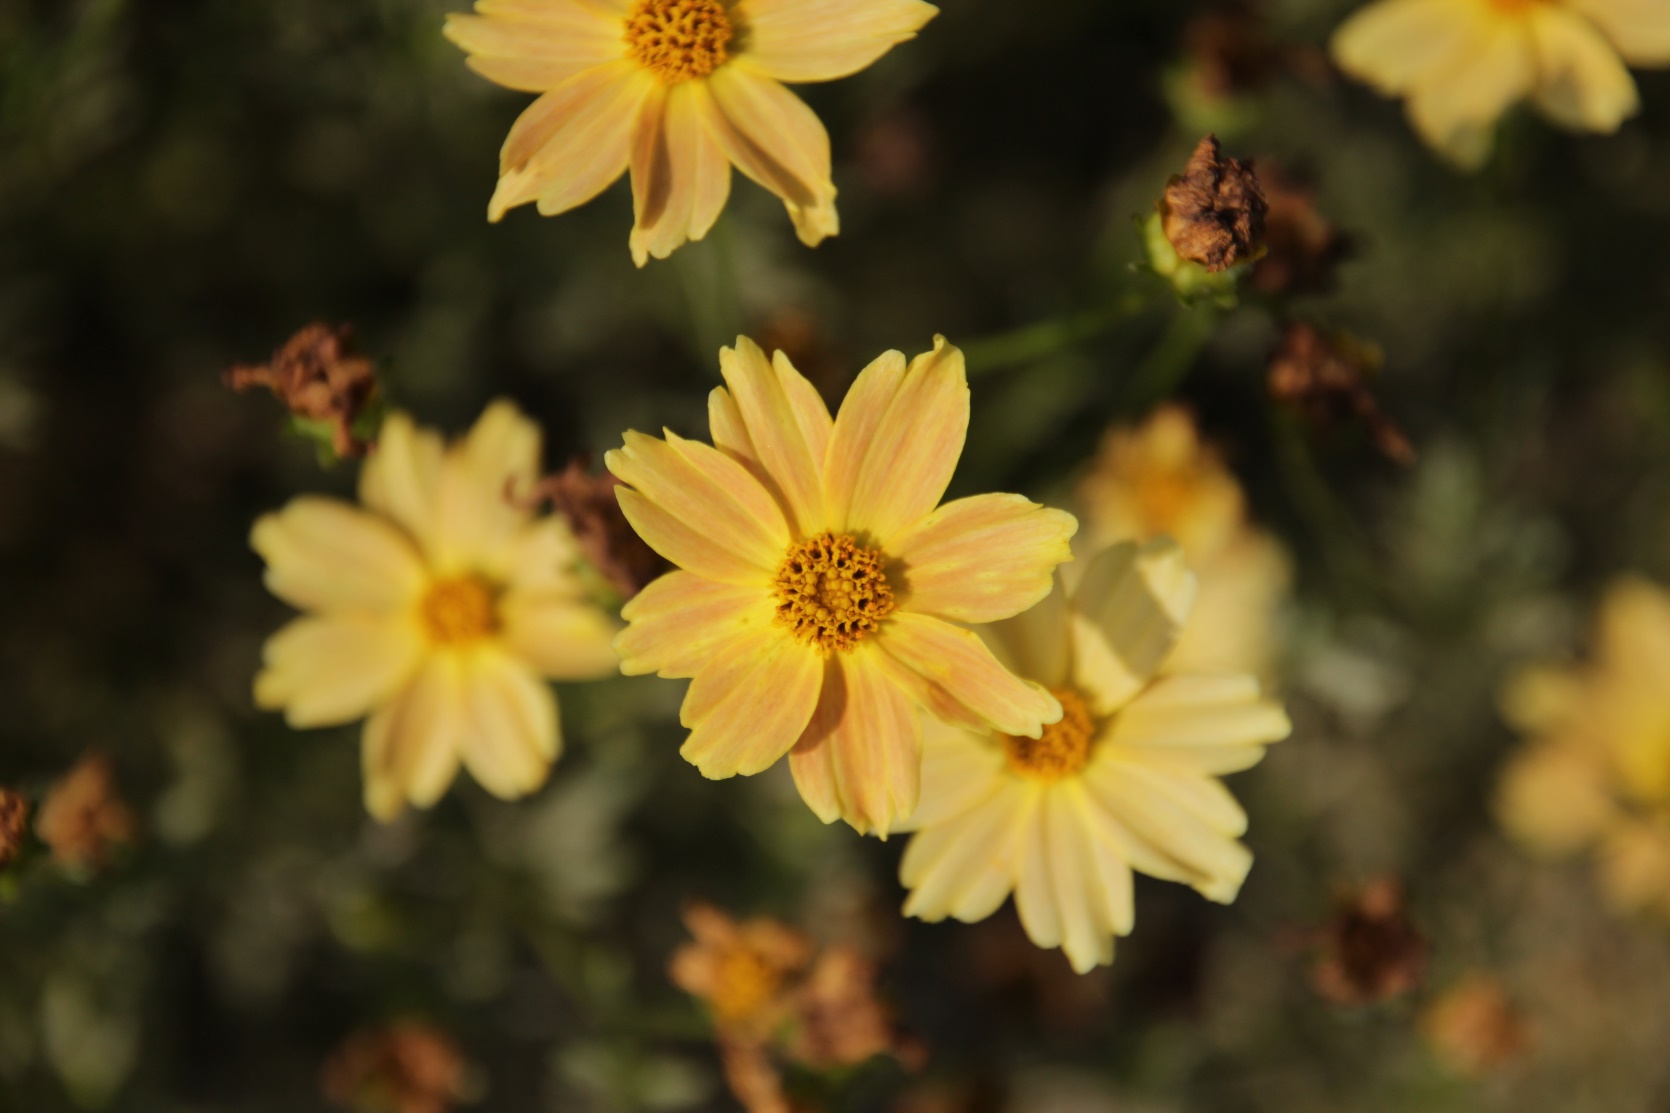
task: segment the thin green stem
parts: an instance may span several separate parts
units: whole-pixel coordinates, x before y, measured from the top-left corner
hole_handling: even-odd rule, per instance
[[[1003,333],[976,339],[962,346],[971,376],[983,374],[1044,360],[1092,340],[1145,309],[1151,300],[1147,292],[1130,290],[1123,296],[1096,308],[1038,322]]]
[[[1142,412],[1172,393],[1195,364],[1201,351],[1214,333],[1220,313],[1207,305],[1191,308],[1180,307],[1174,310],[1158,340],[1128,378],[1123,394],[1124,408],[1131,412]]]

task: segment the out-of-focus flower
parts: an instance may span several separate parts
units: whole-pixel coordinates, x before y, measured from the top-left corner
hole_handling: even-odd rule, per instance
[[[1268,677],[1277,644],[1277,612],[1287,594],[1290,580],[1289,562],[1279,542],[1249,521],[1241,487],[1215,450],[1203,443],[1193,418],[1181,407],[1167,404],[1138,427],[1120,426],[1110,429],[1091,468],[1079,485],[1078,502],[1085,524],[1085,544],[1095,550],[1122,541],[1172,537],[1182,546],[1186,562],[1199,576],[1200,587],[1190,622],[1165,668],[1180,672],[1242,671]]]
[[[108,863],[115,847],[131,843],[137,835],[137,818],[116,789],[113,765],[106,755],[89,752],[69,772],[49,789],[36,817],[35,833],[50,849],[55,862],[66,869],[79,871],[100,869]]]
[[[4,870],[19,857],[23,849],[28,832],[29,804],[27,798],[15,790],[0,786],[0,870]]]
[[[590,200],[630,168],[636,214],[629,247],[639,267],[707,234],[728,199],[731,165],[783,199],[801,241],[811,247],[838,231],[828,136],[816,115],[782,84],[836,80],[866,68],[933,18],[938,9],[919,0],[612,0],[542,0],[537,3],[477,0],[474,14],[449,15],[445,34],[468,53],[471,68],[507,88],[543,94],[516,121],[501,152],[499,185],[489,205],[489,220],[498,221],[509,208],[536,201],[542,215],[556,215]]]
[[[1386,414],[1368,384],[1384,362],[1379,349],[1345,332],[1327,334],[1309,323],[1291,322],[1285,329],[1281,345],[1269,363],[1267,385],[1272,398],[1295,408],[1317,425],[1326,426],[1344,419],[1358,420],[1367,429],[1377,449],[1390,461],[1406,466],[1415,462],[1415,450],[1398,425]]]
[[[1643,579],[1628,576],[1611,585],[1602,603],[1592,655],[1588,663],[1568,668],[1537,666],[1521,672],[1505,689],[1502,702],[1505,718],[1528,736],[1528,746],[1507,765],[1497,796],[1496,810],[1501,823],[1527,850],[1556,859],[1591,848],[1596,852],[1603,890],[1612,906],[1625,911],[1645,909],[1670,917],[1670,685],[1670,593]]]
[[[438,433],[418,428],[405,414],[392,414],[360,478],[361,509],[335,500],[305,496],[257,522],[250,542],[267,561],[266,584],[273,593],[306,613],[268,640],[254,695],[261,708],[282,709],[293,728],[332,726],[367,716],[363,744],[365,806],[378,819],[392,819],[407,803],[427,808],[447,790],[462,763],[489,792],[506,799],[521,797],[542,785],[562,746],[556,700],[543,678],[588,679],[613,672],[611,641],[617,626],[588,596],[574,569],[579,554],[568,527],[557,517],[535,518],[515,493],[531,490],[538,476],[541,430],[507,402],[491,405],[464,440],[448,448]]]
[[[976,634],[960,625],[1008,618],[1049,594],[1053,568],[1069,558],[1076,519],[1016,495],[984,494],[939,505],[964,444],[970,399],[962,353],[943,340],[908,364],[900,352],[885,353],[859,375],[833,421],[819,394],[780,351],[771,361],[751,340],[720,353],[725,383],[709,397],[713,447],[668,433],[663,441],[633,431],[607,458],[625,515],[647,542],[681,569],[654,582],[622,610],[630,625],[615,642],[625,673],[693,678],[680,717],[691,733],[680,752],[710,779],[759,773],[788,753],[796,785],[816,815],[884,835],[915,807],[919,789],[922,707],[948,719],[1033,737],[1062,713],[1053,695],[1007,672]]]
[[[1639,108],[1636,86],[1624,64],[1647,67],[1670,65],[1670,12],[1660,0],[1376,0],[1348,19],[1333,36],[1332,53],[1341,68],[1387,96],[1404,97],[1410,122],[1427,143],[1462,168],[1478,168],[1489,155],[1496,121],[1513,105],[1528,98],[1554,123],[1573,130],[1611,133]]]
[[[573,459],[563,471],[544,477],[535,488],[534,501],[546,500],[568,524],[583,557],[623,599],[630,599],[667,569],[666,563],[634,532],[622,513],[614,491],[620,482],[609,474],[593,474],[584,459]]]
[[[1335,916],[1320,936],[1321,951],[1311,973],[1316,992],[1340,1005],[1354,1005],[1381,1002],[1404,995],[1417,987],[1425,973],[1429,952],[1428,943],[1410,917],[1402,884],[1391,877],[1374,879],[1342,900]]]
[[[790,1008],[792,977],[805,969],[814,951],[807,937],[774,920],[760,918],[739,924],[714,906],[697,903],[685,908],[684,920],[695,941],[678,949],[669,965],[672,982],[704,1002],[720,1032],[743,1038],[766,1039],[787,1018]]]
[[[876,994],[876,966],[852,947],[836,945],[823,951],[800,986],[795,1002],[796,1015],[786,1051],[792,1059],[817,1071],[857,1065],[879,1055],[894,1055],[909,1068],[919,1067],[923,1056],[921,1047],[899,1040],[891,1013]]]
[[[910,891],[904,913],[927,920],[981,921],[1012,892],[1027,935],[1040,947],[1061,948],[1080,973],[1113,960],[1115,936],[1128,934],[1134,922],[1132,870],[1189,885],[1216,902],[1232,902],[1251,864],[1251,854],[1237,839],[1246,829],[1246,815],[1218,777],[1254,766],[1291,728],[1282,707],[1262,697],[1256,679],[1242,675],[1158,675],[1194,603],[1195,583],[1175,542],[1118,545],[1093,557],[1072,594],[1060,585],[1041,605],[989,630],[989,637],[1019,673],[1046,685],[1062,703],[1064,716],[1035,739],[944,725],[927,731],[921,803],[911,825],[916,831],[901,863],[901,880]]]
[[[1458,1073],[1476,1076],[1495,1072],[1528,1049],[1532,1040],[1528,1024],[1495,977],[1475,972],[1455,984],[1425,1010],[1419,1027],[1432,1053]]]
[[[456,1042],[446,1033],[424,1022],[405,1021],[351,1035],[332,1055],[321,1070],[321,1087],[328,1101],[353,1113],[448,1113],[465,1097],[466,1063]]]
[[[1351,254],[1351,243],[1317,208],[1314,189],[1281,169],[1263,165],[1259,173],[1269,207],[1265,219],[1265,253],[1252,266],[1251,285],[1266,296],[1288,296],[1331,292],[1335,284],[1338,264]]]
[[[240,365],[228,370],[224,377],[229,388],[240,392],[265,387],[284,403],[299,421],[319,425],[338,458],[362,457],[369,446],[363,425],[372,414],[378,395],[374,364],[357,349],[351,326],[314,323],[300,330],[275,353],[268,364],[256,366]]]

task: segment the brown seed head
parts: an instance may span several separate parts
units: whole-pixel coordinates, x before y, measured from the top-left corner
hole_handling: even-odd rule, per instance
[[[1259,89],[1280,69],[1280,56],[1266,35],[1263,20],[1244,3],[1227,3],[1206,10],[1190,19],[1183,29],[1184,50],[1202,90],[1212,97],[1221,98]]]
[[[614,492],[620,481],[608,474],[593,475],[585,457],[576,457],[560,472],[545,477],[534,490],[529,506],[546,500],[566,520],[587,562],[625,599],[630,599],[669,568],[669,564],[643,541],[626,520]]]
[[[0,786],[0,870],[6,869],[20,855],[26,839],[28,827],[29,805],[27,800],[21,793]]]
[[[239,365],[226,372],[223,379],[231,389],[240,392],[265,386],[298,417],[327,424],[332,428],[333,450],[342,458],[363,456],[370,445],[355,434],[353,427],[378,394],[373,362],[358,352],[351,327],[314,323],[297,332],[265,365]]]
[[[1409,915],[1403,888],[1395,879],[1382,876],[1342,899],[1333,921],[1322,931],[1322,951],[1312,971],[1312,984],[1319,994],[1340,1005],[1357,1005],[1385,1001],[1404,995],[1416,987],[1425,975],[1430,946]]]
[[[1407,437],[1383,410],[1368,383],[1379,369],[1381,358],[1377,349],[1345,333],[1326,334],[1311,324],[1296,322],[1288,324],[1281,345],[1268,366],[1267,387],[1273,398],[1295,408],[1315,424],[1326,427],[1348,419],[1362,422],[1380,452],[1395,464],[1410,465],[1416,454]]]
[[[138,827],[133,813],[116,791],[112,764],[107,757],[95,753],[84,756],[75,767],[50,789],[37,815],[36,834],[48,845],[57,864],[72,870],[99,869],[108,863],[113,848],[133,841]]]
[[[1181,257],[1201,264],[1209,272],[1216,273],[1253,258],[1262,246],[1267,203],[1251,163],[1221,156],[1218,140],[1210,133],[1198,143],[1182,175],[1170,178],[1159,207],[1166,238]]]
[[[1259,171],[1268,204],[1264,238],[1266,253],[1255,262],[1250,279],[1255,289],[1269,296],[1327,293],[1335,287],[1338,265],[1352,255],[1352,242],[1318,211],[1314,189],[1278,168],[1265,166]]]
[[[359,1032],[349,1037],[324,1064],[320,1077],[321,1088],[328,1101],[353,1113],[447,1113],[464,1098],[465,1061],[455,1041],[443,1031],[422,1022],[401,1021],[382,1028]]]

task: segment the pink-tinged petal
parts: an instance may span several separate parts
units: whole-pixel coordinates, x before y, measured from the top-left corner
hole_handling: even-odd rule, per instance
[[[1594,21],[1606,35],[1626,61],[1637,66],[1670,66],[1670,7],[1661,0],[1566,0],[1570,8]]]
[[[801,537],[818,533],[826,526],[821,474],[832,422],[814,388],[782,356],[773,364],[752,340],[739,336],[735,348],[721,349],[720,366],[754,454],[770,480],[769,487],[788,512],[792,532]]]
[[[810,247],[839,232],[828,135],[818,117],[798,97],[776,81],[736,65],[723,66],[706,79],[714,108],[709,120],[712,131],[729,158],[744,174],[783,200],[801,241]]]
[[[539,97],[514,123],[501,152],[499,182],[489,205],[489,220],[496,222],[511,208],[537,200],[540,213],[553,216],[589,201],[627,170],[632,127],[643,102],[657,88],[655,78],[635,63],[625,59],[585,69]]]
[[[1013,889],[1018,868],[1022,821],[1032,808],[1028,798],[1036,790],[1011,778],[991,780],[988,793],[954,816],[920,830],[912,838],[900,863],[900,881],[910,892],[903,908],[903,914],[933,923],[951,917],[964,922],[976,922],[995,912]]]
[[[529,668],[503,652],[488,648],[460,654],[464,731],[458,748],[465,766],[487,791],[505,800],[522,798],[543,785],[562,746],[557,706],[553,692]]]
[[[1529,15],[1537,65],[1536,103],[1551,119],[1565,127],[1607,133],[1615,131],[1622,121],[1638,112],[1640,105],[1634,82],[1617,51],[1587,18],[1557,6],[1535,7]]]
[[[757,631],[772,624],[775,612],[771,597],[756,585],[741,586],[713,581],[685,571],[674,571],[655,580],[623,607],[621,615],[629,624],[616,638],[613,646],[620,659],[620,670],[627,675],[657,674],[666,678],[691,678],[711,660],[720,647],[741,634]]]
[[[542,446],[541,428],[507,401],[490,404],[466,436],[448,450],[442,463],[437,491],[436,530],[429,547],[431,566],[441,576],[483,572],[497,579],[510,579],[521,557],[531,512],[516,500],[531,493],[539,475]]]
[[[791,754],[791,769],[809,806],[827,823],[841,817],[861,833],[876,833],[883,838],[915,809],[920,789],[921,729],[917,710],[907,693],[894,683],[873,646],[861,644],[849,652],[832,654],[824,663],[824,676],[818,706]]]
[[[905,605],[914,611],[965,623],[988,623],[1013,616],[1041,602],[1051,591],[1056,566],[1073,558],[1069,541],[1078,528],[1073,515],[1044,507],[1018,495],[988,494],[953,501],[938,508],[894,539],[887,550],[895,563],[888,568],[889,582],[906,597]]]
[[[646,544],[672,562],[705,578],[725,583],[762,588],[771,578],[758,565],[742,558],[718,539],[659,507],[629,487],[616,488],[616,497],[625,517]]]
[[[746,50],[738,58],[738,63],[775,79],[791,83],[828,81],[851,75],[871,65],[894,46],[915,37],[917,31],[938,14],[937,8],[920,0],[740,0],[735,13],[748,30]]]
[[[1093,715],[1108,716],[1132,699],[1161,668],[1176,643],[1193,606],[1198,581],[1184,564],[1181,549],[1167,538],[1140,545],[1125,542],[1092,557],[1070,601],[1070,629],[1073,651],[1073,682],[1087,697]]]
[[[710,96],[703,82],[688,81],[671,87],[657,86],[643,102],[634,125],[630,155],[635,221],[628,245],[636,265],[642,268],[651,256],[663,260],[685,242],[702,240],[712,227],[730,195],[730,164],[707,122],[712,110],[706,104]]]
[[[547,597],[512,590],[500,602],[501,640],[508,650],[546,678],[557,680],[593,680],[616,672],[620,664],[612,644],[621,627],[591,602]]]
[[[270,591],[284,601],[304,610],[390,612],[407,609],[426,585],[423,563],[407,536],[385,520],[337,500],[301,496],[280,511],[261,517],[252,529],[251,546],[268,562],[264,580]]]
[[[796,743],[813,715],[824,679],[823,663],[815,652],[788,636],[784,630],[752,629],[731,639],[693,679],[681,711],[681,722],[692,731],[679,752],[709,779],[756,774],[773,765]]]
[[[358,719],[393,696],[414,672],[424,651],[421,636],[407,616],[337,614],[295,619],[269,639],[263,650],[263,666],[254,683],[256,705],[269,710],[283,710],[290,726],[300,729],[336,725]]]
[[[928,515],[943,497],[963,448],[969,419],[969,394],[962,352],[938,336],[933,351],[914,358],[889,398],[882,393],[892,368],[873,364],[875,383],[856,384],[841,407],[830,448],[828,487],[832,520],[849,533],[863,535],[885,549],[896,536]]]
[[[397,412],[388,416],[361,471],[359,487],[360,500],[365,506],[394,520],[427,552],[432,544],[437,525],[440,479],[445,452],[445,443],[438,433],[417,427],[408,414]]]
[[[1015,676],[1002,666],[977,634],[929,616],[903,612],[894,614],[877,634],[875,643],[899,665],[917,676],[932,696],[931,702],[916,698],[936,714],[943,698],[971,712],[998,732],[1038,738],[1044,724],[1058,721],[1063,713],[1059,702],[1044,687]]]
[[[464,732],[461,668],[455,654],[431,655],[396,698],[368,719],[361,744],[365,803],[370,814],[385,822],[399,814],[408,802],[426,808],[438,800],[455,778],[459,763],[459,745]]]
[[[448,13],[442,33],[470,56],[466,64],[487,79],[505,87],[530,92],[546,92],[587,68],[623,58],[626,46],[620,21],[586,4],[567,2],[510,3],[478,2],[474,14]]]

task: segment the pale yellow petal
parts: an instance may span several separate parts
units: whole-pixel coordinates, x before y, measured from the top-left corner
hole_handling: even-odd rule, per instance
[[[800,240],[810,247],[839,232],[828,135],[818,117],[798,97],[776,81],[735,65],[726,65],[705,80],[712,94],[711,128],[730,161],[747,176],[783,200]]]
[[[362,756],[365,804],[371,815],[385,822],[399,813],[409,802],[423,808],[433,805],[453,782],[459,765],[459,747],[465,732],[461,666],[455,654],[430,655],[394,700],[368,719],[363,735]]]
[[[824,680],[824,663],[812,649],[794,640],[780,628],[753,629],[732,638],[694,678],[681,709],[681,722],[692,731],[679,752],[708,779],[757,774],[772,765],[793,747],[812,718]]]
[[[1252,864],[1251,852],[1234,839],[1215,830],[1170,794],[1153,792],[1154,783],[1145,784],[1120,775],[1129,771],[1112,763],[1093,764],[1082,781],[1100,805],[1143,847],[1166,862],[1157,873],[1135,853],[1125,855],[1134,865],[1163,878],[1182,880],[1211,900],[1221,903],[1232,903]]]
[[[642,102],[633,130],[630,156],[635,220],[628,245],[636,265],[642,268],[651,256],[663,260],[687,241],[700,241],[712,228],[729,197],[731,165],[708,123],[713,113],[705,83],[691,80],[667,88],[658,85]]]
[[[1599,863],[1601,885],[1609,903],[1621,911],[1632,912],[1656,905],[1663,906],[1670,893],[1670,829],[1660,819],[1637,819],[1616,824],[1607,834],[1600,848]]]
[[[1063,927],[1054,896],[1054,871],[1061,866],[1055,859],[1048,841],[1042,807],[1045,790],[1038,785],[1029,785],[1024,798],[1026,802],[1018,819],[1020,834],[1019,857],[1015,883],[1016,909],[1025,933],[1035,945],[1047,949],[1060,948],[1063,938]]]
[[[537,200],[541,214],[555,215],[589,201],[627,170],[632,127],[643,101],[656,89],[656,81],[645,68],[625,59],[585,69],[542,95],[525,110],[512,127],[500,154],[500,180],[489,205],[489,219],[496,222],[511,208]]]
[[[1111,715],[1139,692],[1160,669],[1177,640],[1193,606],[1197,582],[1184,564],[1181,549],[1163,538],[1140,546],[1128,542],[1099,553],[1089,561],[1069,604],[1074,683],[1086,697],[1094,715]]]
[[[1566,0],[1569,7],[1593,20],[1607,36],[1626,61],[1637,66],[1670,66],[1670,7],[1661,0]]]
[[[1494,803],[1495,814],[1505,830],[1532,853],[1552,858],[1565,857],[1590,844],[1622,816],[1608,788],[1609,772],[1603,756],[1562,744],[1537,744],[1514,756],[1503,772]]]
[[[792,83],[828,81],[848,76],[868,67],[894,46],[915,37],[916,32],[939,13],[937,8],[920,0],[740,0],[735,11],[748,29],[747,46],[738,63],[780,81]]]
[[[1506,109],[1530,94],[1536,84],[1536,63],[1527,21],[1487,19],[1474,26],[1465,54],[1421,80],[1408,97],[1407,109],[1411,121],[1423,139],[1464,170],[1482,165],[1489,153],[1495,125]]]
[[[877,644],[900,665],[918,677],[925,690],[913,693],[920,704],[939,714],[942,698],[967,709],[999,732],[1038,737],[1044,724],[1058,721],[1063,713],[1057,699],[1040,685],[1013,675],[998,662],[984,642],[973,632],[925,615],[902,612],[892,616],[874,638]]]
[[[900,864],[900,881],[909,891],[902,913],[933,923],[951,917],[966,922],[976,922],[995,912],[1012,890],[1019,863],[1021,824],[1030,811],[1033,789],[1012,779],[992,779],[986,793],[955,814],[919,831],[911,839]]]
[[[570,527],[561,515],[552,515],[539,519],[526,521],[515,531],[504,559],[504,580],[511,590],[543,599],[576,601],[590,597],[590,591],[576,572],[580,554]]]
[[[1062,511],[1046,508],[1019,495],[987,494],[947,502],[893,539],[887,550],[894,563],[887,570],[889,581],[911,610],[965,623],[986,623],[1008,618],[1033,606],[1050,593],[1056,566],[1073,558],[1069,542],[1078,527],[1075,517]]]
[[[470,55],[466,64],[488,79],[504,87],[531,92],[545,92],[585,69],[624,57],[625,45],[621,24],[588,5],[558,0],[535,3],[477,3],[476,14],[448,13],[443,32],[447,38]]]
[[[1380,0],[1358,10],[1337,29],[1331,43],[1332,56],[1344,71],[1370,84],[1386,95],[1400,95],[1435,73],[1446,71],[1466,57],[1483,17],[1456,0]]]
[[[556,680],[588,680],[614,674],[621,665],[612,641],[620,631],[619,624],[590,602],[548,598],[511,590],[500,602],[501,640],[506,648],[544,677]]]
[[[485,573],[499,579],[509,579],[519,560],[532,512],[517,500],[529,496],[539,475],[542,440],[541,428],[508,402],[499,400],[488,407],[463,439],[448,450],[442,463],[437,492],[436,527],[429,549],[431,566],[439,575]]]
[[[902,352],[888,351],[879,356],[860,372],[851,386],[836,416],[826,462],[825,481],[825,499],[830,520],[836,527],[846,528],[860,475],[869,457],[872,446],[906,375],[908,364]]]
[[[382,518],[335,500],[309,496],[297,498],[280,511],[261,517],[252,529],[250,544],[266,560],[265,584],[275,595],[294,606],[305,610],[391,612],[409,608],[426,583],[424,567],[415,548],[400,530]]]
[[[1530,13],[1530,26],[1535,48],[1537,75],[1535,98],[1537,105],[1556,122],[1568,128],[1606,133],[1614,132],[1622,121],[1640,110],[1635,84],[1617,51],[1590,21],[1575,13],[1554,6],[1539,6]]]
[[[1285,631],[1283,610],[1291,582],[1291,566],[1283,546],[1268,534],[1246,528],[1218,550],[1209,563],[1197,568],[1199,588],[1183,630],[1162,668],[1174,674],[1235,672],[1269,677],[1283,643]]]
[[[738,337],[735,348],[721,349],[720,367],[754,455],[771,482],[767,484],[787,511],[791,530],[800,538],[821,532],[826,524],[823,489],[823,467],[833,423],[815,389],[782,355],[773,363],[749,337]]]
[[[1002,659],[1006,658],[1012,670],[1053,690],[1069,684],[1071,657],[1070,616],[1067,590],[1058,569],[1052,578],[1052,590],[1041,602],[1009,619],[989,625],[984,632]]]
[[[1234,746],[1263,747],[1287,737],[1292,725],[1279,704],[1261,697],[1258,682],[1249,676],[1193,677],[1161,677],[1116,715],[1108,732],[1106,745],[1175,748]]]
[[[623,607],[621,615],[629,624],[614,640],[622,672],[629,676],[656,673],[667,678],[688,678],[699,672],[721,646],[748,629],[770,626],[775,614],[770,595],[757,585],[740,586],[712,581],[685,571],[674,571],[655,580]]]
[[[463,654],[460,675],[464,730],[458,749],[465,767],[488,792],[502,799],[519,799],[543,785],[562,745],[557,706],[552,690],[525,665],[497,649],[483,647]]]
[[[1050,858],[1050,889],[1060,927],[1063,950],[1075,972],[1082,974],[1112,962],[1114,953],[1114,926],[1107,913],[1109,901],[1102,889],[1102,876],[1096,861],[1097,851],[1077,798],[1083,791],[1077,783],[1069,782],[1044,790],[1040,802],[1041,833]]]
[[[1147,794],[1164,798],[1192,816],[1215,833],[1230,838],[1239,838],[1246,833],[1248,822],[1245,812],[1225,785],[1215,778],[1197,775],[1110,748],[1106,776],[1127,781]]]
[[[271,637],[263,648],[263,666],[254,683],[256,705],[269,710],[283,710],[289,725],[298,729],[336,725],[358,719],[395,694],[416,668],[424,649],[420,633],[405,615],[336,614],[295,619]]]
[[[365,506],[389,517],[407,531],[425,553],[431,548],[437,524],[442,465],[445,455],[445,442],[436,431],[419,428],[407,414],[398,412],[388,415],[360,474],[359,495]]]
[[[927,829],[960,814],[991,793],[1008,778],[1006,757],[1002,744],[989,730],[974,731],[945,723],[932,716],[924,716],[923,721],[922,793],[918,806],[908,821],[896,825],[898,830]]]
[[[1091,907],[1103,928],[1109,935],[1120,936],[1129,934],[1134,926],[1134,874],[1127,859],[1115,849],[1117,842],[1107,837],[1105,813],[1081,782],[1071,782],[1058,786],[1062,807],[1070,809],[1074,819],[1074,832],[1081,840],[1081,854],[1085,867],[1085,884],[1092,894]]]

